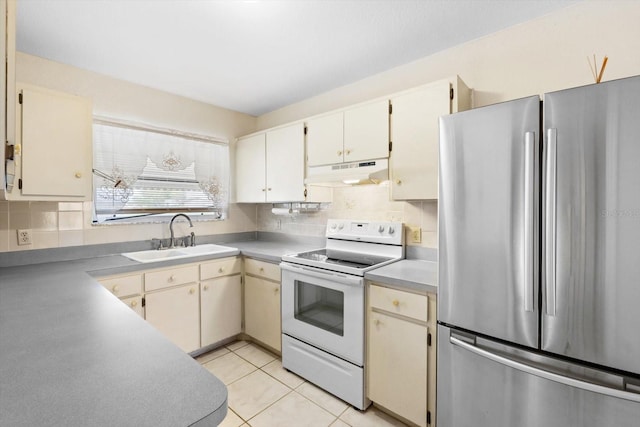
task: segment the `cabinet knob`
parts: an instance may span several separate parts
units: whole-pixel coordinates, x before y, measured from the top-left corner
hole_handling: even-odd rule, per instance
[[[260,273],[264,273],[264,271],[265,271],[263,267],[262,266],[259,270]]]
[[[193,294],[195,293],[195,289],[194,288],[190,288],[189,290],[189,294]]]
[[[266,192],[266,189],[264,188],[262,188],[262,192]]]
[[[347,155],[350,155],[352,150],[348,149],[345,151],[346,156]]]
[[[340,156],[342,156],[342,151],[338,150],[340,151],[337,151],[337,155]]]
[[[269,188],[266,190],[271,191],[272,191],[272,188]]]
[[[204,291],[206,291],[210,288],[209,287],[208,285],[204,285],[203,288]]]
[[[280,287],[276,287],[275,289],[274,287],[274,293],[278,293],[280,289],[278,288]]]
[[[131,300],[130,306],[133,307],[137,306],[137,300],[133,300],[132,302]]]
[[[82,177],[82,173],[80,172],[76,172],[75,174],[75,178],[80,178]]]
[[[402,184],[402,180],[398,179],[395,181],[397,185],[401,185]]]
[[[175,276],[173,275],[171,275],[168,279],[169,282],[171,282],[175,281]]]
[[[115,293],[119,292],[119,287],[118,285],[114,285],[112,288],[113,293]]]
[[[377,326],[378,326],[382,323],[381,322],[379,319],[375,319],[374,321],[374,325]]]
[[[225,267],[220,267],[218,270],[219,273],[223,273],[225,271],[224,268]]]
[[[392,304],[397,307],[398,305],[399,307],[400,302],[396,299],[392,301]]]

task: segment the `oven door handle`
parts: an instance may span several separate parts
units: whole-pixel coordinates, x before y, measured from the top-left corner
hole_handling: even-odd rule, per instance
[[[363,278],[361,277],[349,276],[334,272],[318,269],[296,266],[286,263],[281,263],[279,268],[298,274],[323,279],[333,280],[341,284],[353,286],[363,286]]]

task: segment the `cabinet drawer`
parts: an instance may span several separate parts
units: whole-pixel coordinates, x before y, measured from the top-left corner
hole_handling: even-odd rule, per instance
[[[281,273],[279,265],[247,258],[245,261],[245,273],[248,274],[261,277],[278,282],[282,281],[281,280]]]
[[[142,304],[142,297],[140,296],[135,296],[133,297],[125,298],[121,299],[122,302],[137,313],[140,317],[144,318],[144,316]]]
[[[99,282],[106,288],[116,296],[121,297],[140,294],[142,291],[142,277],[139,273],[135,275],[131,275],[105,279],[100,279]]]
[[[370,307],[415,319],[421,321],[426,322],[428,318],[428,297],[423,295],[419,295],[374,285],[370,285],[369,300]]]
[[[205,280],[213,278],[231,275],[241,273],[241,259],[237,257],[232,258],[227,258],[210,262],[204,263],[200,265],[200,279]]]
[[[176,268],[145,273],[145,291],[151,291],[174,286],[198,281],[198,265],[192,265],[184,267]]]

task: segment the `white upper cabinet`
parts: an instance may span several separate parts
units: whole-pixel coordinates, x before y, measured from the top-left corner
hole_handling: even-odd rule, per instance
[[[440,81],[416,89],[392,96],[391,133],[392,149],[390,157],[391,195],[392,200],[432,200],[438,198],[438,161],[439,117],[445,115],[470,108],[470,91],[458,77]]]
[[[374,159],[389,157],[389,104],[387,100],[382,100],[356,107],[336,113],[307,120],[307,147],[308,157],[307,162],[309,166],[314,166]]]
[[[309,166],[313,166],[338,163],[343,162],[344,121],[344,113],[341,112],[307,120],[307,149],[308,157],[307,162]]]
[[[383,100],[344,111],[344,162],[348,162],[384,158],[389,157],[389,104],[388,100]]]
[[[266,187],[265,183],[266,175],[266,151],[265,147],[266,135],[263,133],[239,139],[236,145],[236,202],[243,203],[264,202],[266,197]]]
[[[14,188],[10,198],[33,200],[90,200],[92,184],[92,105],[89,99],[24,84],[17,84],[18,101],[17,110],[16,145],[14,152],[17,173],[18,189]]]
[[[236,198],[239,203],[283,202],[305,201],[304,172],[304,126],[302,122],[239,139],[236,148]]]
[[[304,124],[300,123],[266,132],[266,189],[266,202],[277,202],[304,201]]]

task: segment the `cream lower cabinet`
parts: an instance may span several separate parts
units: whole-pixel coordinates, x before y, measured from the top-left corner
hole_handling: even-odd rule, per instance
[[[144,318],[144,309],[142,301],[142,274],[131,274],[127,275],[112,276],[99,279],[99,282],[108,290],[116,296],[139,315]]]
[[[372,284],[368,286],[367,335],[367,395],[374,403],[419,426],[435,425],[435,335],[430,337],[436,327],[429,320],[435,321],[435,305],[433,305],[434,312],[430,313],[429,297],[425,295],[415,294]]]
[[[201,348],[210,345],[242,333],[242,286],[241,282],[242,262],[240,258],[229,258],[201,264],[200,269],[200,316]]]
[[[184,351],[188,353],[200,348],[200,320],[199,311],[200,307],[199,294],[199,288],[197,283],[192,283],[158,291],[146,294],[145,298],[146,320]]]
[[[186,352],[191,352],[200,348],[200,317],[199,266],[194,264],[184,266],[155,270],[144,273],[145,300],[145,308],[146,320],[155,327],[170,340]]]
[[[247,258],[245,262],[245,286],[244,293],[245,333],[255,339],[279,352],[281,351],[281,297],[280,293],[281,283],[280,269],[278,265]]]

